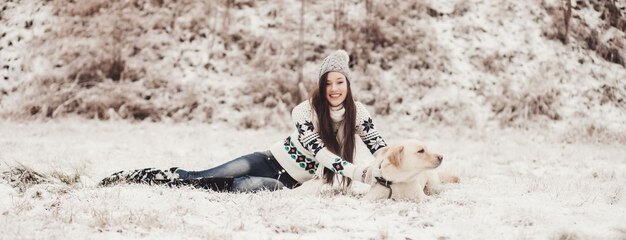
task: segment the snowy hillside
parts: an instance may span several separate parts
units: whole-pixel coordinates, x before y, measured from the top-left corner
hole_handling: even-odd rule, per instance
[[[7,119],[34,119],[56,118],[71,114],[100,119],[118,118],[159,121],[229,122],[233,126],[256,129],[267,125],[285,129],[286,123],[272,120],[277,115],[284,120],[290,109],[305,96],[299,87],[300,50],[302,54],[304,92],[313,86],[321,59],[334,49],[344,48],[351,54],[356,97],[375,109],[376,113],[413,122],[480,127],[493,124],[517,127],[560,125],[579,131],[586,131],[591,128],[624,134],[626,122],[625,1],[574,1],[569,16],[562,1],[419,1],[410,3],[401,1],[305,1],[303,7],[300,1],[113,1],[95,0],[75,2],[16,0],[2,3],[0,50],[2,58],[0,112]],[[302,39],[299,33],[302,9]]]

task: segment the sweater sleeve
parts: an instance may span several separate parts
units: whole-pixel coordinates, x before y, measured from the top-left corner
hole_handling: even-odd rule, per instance
[[[370,153],[376,156],[378,153],[378,151],[387,145],[383,138],[375,128],[373,121],[371,116],[363,104],[356,102],[357,116],[356,122],[357,126],[357,133],[363,142],[367,147],[369,149]]]
[[[362,177],[364,169],[344,160],[326,148],[320,137],[319,132],[312,120],[313,117],[312,110],[308,102],[304,102],[295,107],[292,113],[292,120],[298,132],[298,141],[304,148],[312,153],[317,161],[323,166],[340,175],[348,177],[356,181],[363,181]]]

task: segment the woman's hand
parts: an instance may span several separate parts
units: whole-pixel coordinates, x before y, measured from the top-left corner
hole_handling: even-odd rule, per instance
[[[381,169],[377,167],[370,165],[369,165],[363,168],[362,167],[361,182],[372,185],[376,183],[376,177],[380,177],[382,176]]]

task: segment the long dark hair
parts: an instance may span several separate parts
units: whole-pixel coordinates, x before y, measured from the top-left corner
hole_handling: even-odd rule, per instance
[[[352,163],[354,158],[355,150],[355,136],[356,112],[356,108],[352,93],[349,79],[346,79],[347,87],[347,94],[343,104],[345,111],[343,127],[343,146],[340,146],[333,129],[333,121],[330,116],[330,104],[327,99],[326,85],[328,73],[324,73],[319,79],[317,89],[314,90],[311,95],[311,101],[312,107],[315,111],[317,116],[319,128],[319,132],[321,139],[327,148],[335,154],[342,157],[346,161]],[[328,183],[333,183],[335,173],[325,167],[324,172],[324,180]],[[351,180],[343,177],[344,186],[348,186],[351,184]]]

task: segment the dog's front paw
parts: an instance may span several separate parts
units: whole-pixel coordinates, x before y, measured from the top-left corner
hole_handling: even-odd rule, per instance
[[[428,201],[434,197],[430,196],[429,196],[424,193],[425,192],[419,191],[418,192],[413,194],[413,195],[408,198],[411,199],[412,199],[418,202],[424,202]]]
[[[440,194],[443,190],[441,187],[437,186],[438,187],[432,186],[426,186],[424,189],[424,193],[429,196],[436,195]]]

